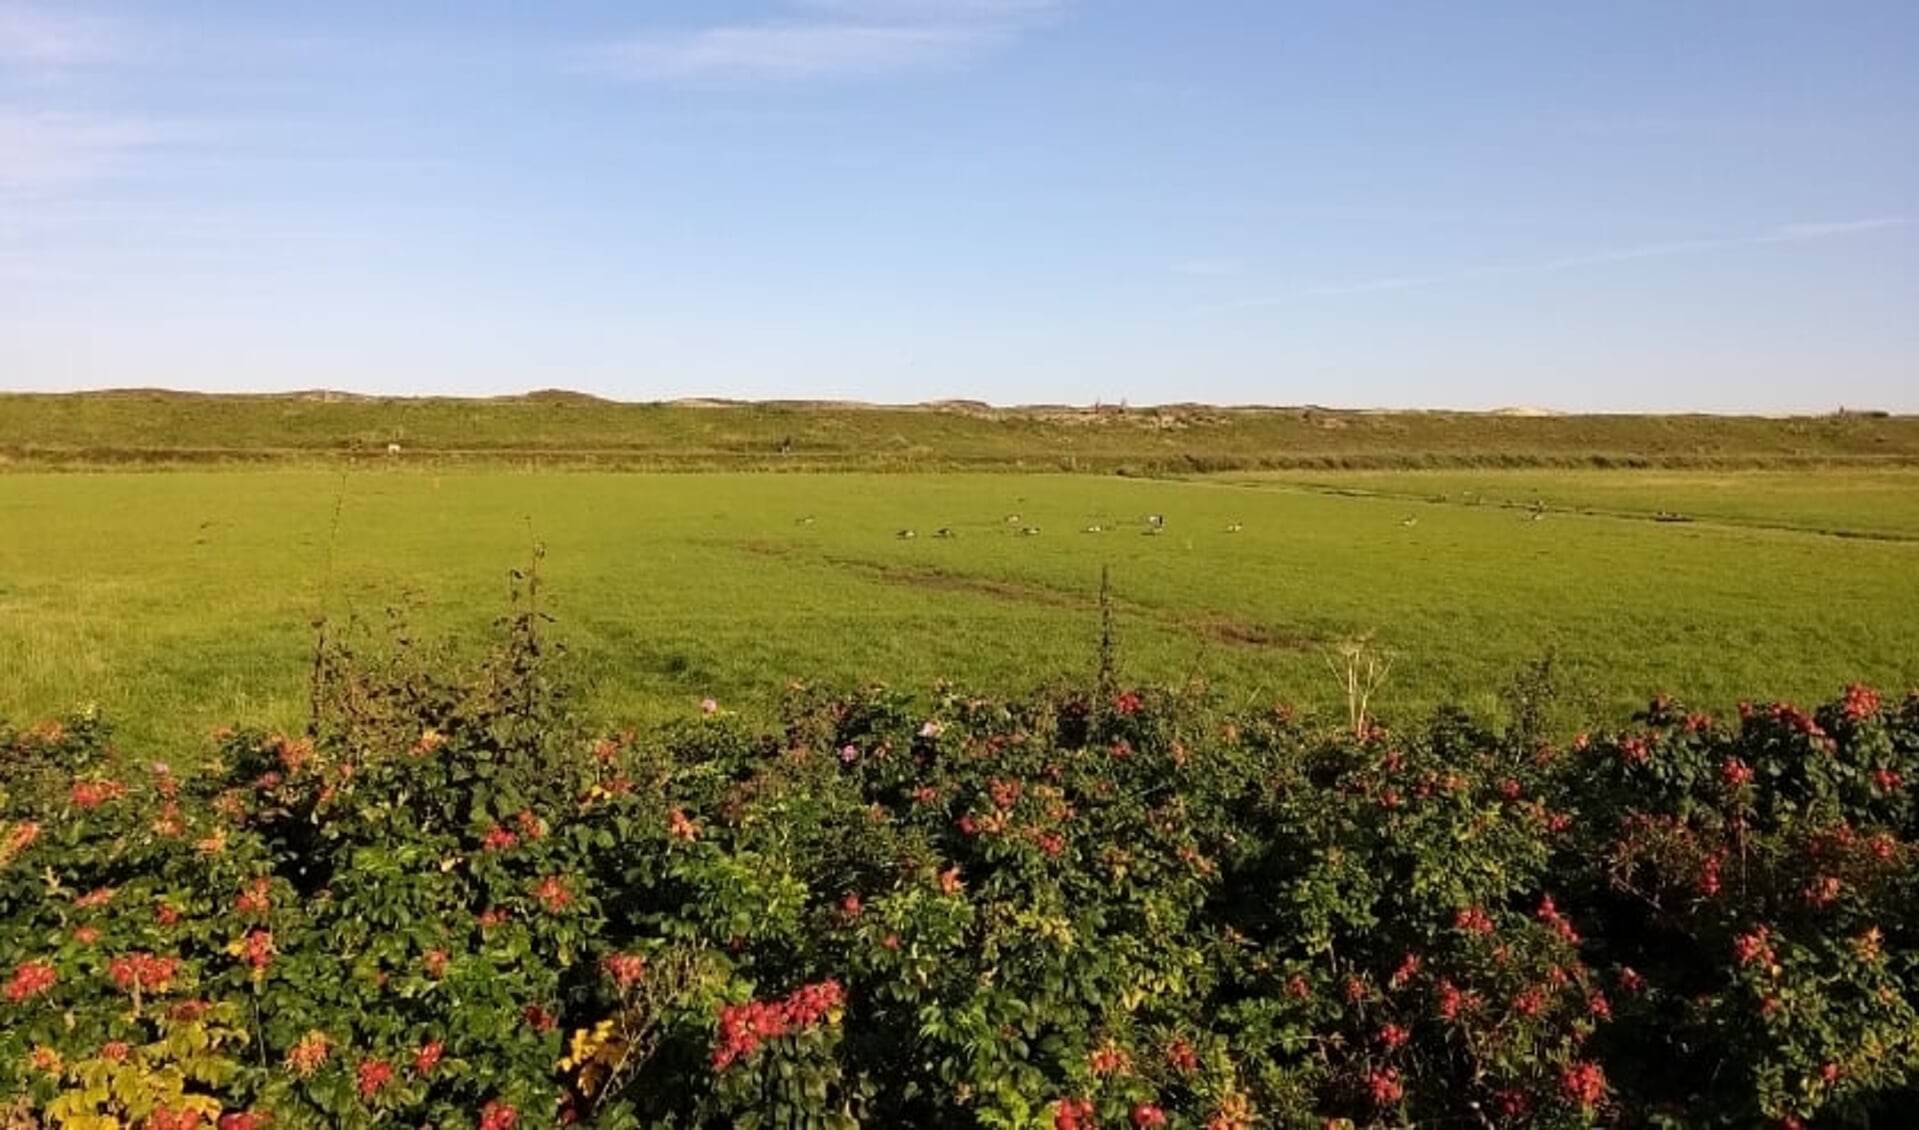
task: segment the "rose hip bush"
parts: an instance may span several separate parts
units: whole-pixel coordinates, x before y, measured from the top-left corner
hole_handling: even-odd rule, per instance
[[[594,734],[576,722],[537,617],[523,614],[476,664],[408,647],[377,661],[331,646],[316,669],[313,724],[299,736],[232,731],[185,757],[119,750],[91,715],[0,735],[0,1094],[17,1095],[12,1124],[72,1127],[779,1127],[1900,1126],[1919,1108],[1918,704],[1855,687],[1824,707],[1758,704],[1720,721],[1659,700],[1626,729],[1553,744],[1531,727],[1495,733],[1452,711],[1404,732],[1317,725],[1283,708],[1231,716],[1194,689],[1071,690],[1008,702],[941,689],[929,697],[792,688],[780,722],[758,728],[713,703],[648,734]]]

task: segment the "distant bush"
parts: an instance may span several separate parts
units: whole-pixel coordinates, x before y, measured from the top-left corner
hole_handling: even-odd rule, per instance
[[[17,1125],[89,1126],[711,1126],[1245,1127],[1266,1126],[1903,1125],[1919,1104],[1919,889],[1915,889],[1919,698],[1889,704],[1862,686],[1815,710],[1756,704],[1725,723],[1660,700],[1626,730],[1555,745],[1534,717],[1502,735],[1449,711],[1408,732],[1315,725],[1285,709],[1227,715],[1197,694],[1121,687],[1008,702],[945,691],[923,700],[879,689],[846,696],[793,687],[780,725],[756,729],[714,703],[657,732],[590,735],[574,718],[530,612],[484,661],[466,666],[408,649],[379,662],[331,648],[318,668],[311,734],[223,733],[206,764],[136,764],[90,716],[0,733],[0,1092],[18,1095]]]

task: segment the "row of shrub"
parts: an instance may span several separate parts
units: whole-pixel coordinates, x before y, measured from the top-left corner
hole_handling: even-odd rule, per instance
[[[592,735],[572,717],[533,617],[519,618],[498,650],[476,666],[404,653],[373,663],[332,648],[319,666],[310,733],[221,733],[209,754],[142,763],[90,715],[0,734],[0,1094],[18,1095],[12,1124],[70,1127],[777,1127],[1752,1126],[1907,1126],[1919,1115],[1919,889],[1915,889],[1919,699],[1888,702],[1862,686],[1812,711],[1769,703],[1717,720],[1659,700],[1629,728],[1555,743],[1529,723],[1493,732],[1452,711],[1406,731],[1326,729],[1280,708],[1234,717],[1197,689],[1089,689],[1008,702],[954,693],[832,695],[794,686],[781,724],[756,727],[711,702],[658,732]]]

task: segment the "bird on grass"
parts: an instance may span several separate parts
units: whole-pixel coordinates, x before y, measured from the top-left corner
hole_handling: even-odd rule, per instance
[[[910,529],[902,529],[896,532],[896,538],[903,540],[909,540],[917,537],[916,530]]]
[[[1237,533],[1243,531],[1243,524],[1239,522],[1235,522],[1228,524],[1225,528],[1225,532],[1232,533]]]
[[[935,538],[949,539],[955,536],[953,530],[948,527],[940,527],[935,534]]]
[[[1416,525],[1418,521],[1417,515],[1408,514],[1401,520],[1400,524],[1405,527],[1412,527]]]

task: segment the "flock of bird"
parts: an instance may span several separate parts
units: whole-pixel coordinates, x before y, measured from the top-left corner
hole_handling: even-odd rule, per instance
[[[1032,537],[1041,535],[1041,528],[1028,523],[1021,515],[1016,513],[1005,515],[1004,524],[1020,536]],[[1158,536],[1163,534],[1166,526],[1164,514],[1146,514],[1140,533],[1146,536]],[[903,528],[896,531],[895,537],[900,540],[911,540],[918,538],[918,531],[912,528]],[[1081,533],[1100,534],[1115,528],[1100,524],[1092,524],[1082,528]],[[942,539],[951,539],[958,535],[952,527],[939,527],[932,536]],[[1226,533],[1237,533],[1243,530],[1243,524],[1236,521],[1223,527]],[[812,524],[814,518],[810,514],[799,519],[800,524]]]
[[[1005,515],[1004,524],[1020,536],[1032,537],[1041,535],[1040,526],[1029,524],[1019,513]],[[1166,520],[1164,514],[1154,513],[1145,516],[1140,533],[1145,536],[1161,536],[1166,530]],[[1542,521],[1545,516],[1546,508],[1543,502],[1535,500],[1527,509],[1526,520],[1532,522]],[[1091,524],[1081,528],[1083,534],[1102,534],[1118,528],[1100,524]],[[953,527],[939,527],[931,535],[938,539],[952,539],[959,535]],[[915,528],[901,528],[894,533],[897,540],[912,540],[920,536]],[[1419,523],[1419,515],[1407,512],[1398,523],[1403,527],[1412,528]],[[1233,521],[1223,526],[1223,532],[1231,534],[1242,532],[1245,528],[1242,522]],[[795,519],[798,525],[814,525],[816,518],[809,514]]]

